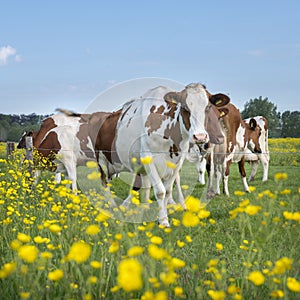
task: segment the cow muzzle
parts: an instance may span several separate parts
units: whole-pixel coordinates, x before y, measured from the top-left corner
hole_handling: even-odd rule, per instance
[[[203,133],[201,134],[193,135],[193,138],[195,143],[201,143],[199,144],[206,143],[209,141],[208,135]]]

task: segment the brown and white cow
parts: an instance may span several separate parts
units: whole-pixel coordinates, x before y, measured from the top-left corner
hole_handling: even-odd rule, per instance
[[[268,172],[270,156],[268,146],[268,122],[266,118],[262,116],[255,116],[257,117],[253,117],[261,128],[261,134],[259,138],[260,148],[261,146],[262,153],[258,154],[256,153],[252,153],[249,149],[246,153],[245,157],[245,161],[249,162],[251,164],[252,168],[249,180],[250,181],[254,180],[258,167],[259,163],[259,161],[262,163],[263,171],[262,181],[267,181],[268,179]],[[248,125],[251,119],[251,118],[249,118],[244,120]]]
[[[98,129],[111,113],[100,112],[89,114],[77,114],[64,110],[59,110],[64,113],[55,115],[44,119],[38,132],[28,132],[23,135],[17,147],[20,148],[25,148],[25,137],[33,135],[33,146],[38,152],[41,158],[46,158],[49,163],[47,167],[56,172],[55,178],[58,183],[61,181],[61,173],[66,173],[68,178],[72,181],[72,190],[77,191],[77,172],[76,167],[79,165],[85,165],[86,161],[99,161],[99,152],[96,153],[94,149],[98,134]],[[37,170],[35,177],[39,176],[40,170]],[[106,181],[104,174],[101,180]]]
[[[250,119],[249,124],[242,120],[239,110],[234,105],[230,103],[225,106],[229,111],[227,115],[220,121],[226,138],[224,143],[217,145],[211,143],[212,151],[211,157],[208,161],[207,169],[209,173],[208,197],[212,197],[216,194],[220,194],[220,180],[223,179],[223,192],[227,195],[229,195],[228,184],[228,180],[230,169],[231,162],[237,162],[245,191],[249,192],[249,187],[246,179],[246,175],[244,167],[244,157],[247,150],[248,149],[255,153],[261,153],[261,148],[259,142],[259,138],[261,133],[261,129],[254,118]],[[213,188],[213,175],[215,178],[215,188]]]
[[[181,167],[189,148],[189,144],[197,142],[204,143],[210,140],[217,144],[224,142],[224,135],[221,130],[217,115],[215,112],[216,106],[222,106],[229,102],[229,97],[223,94],[211,95],[202,84],[197,83],[186,86],[182,92],[175,92],[165,87],[158,87],[148,92],[147,96],[131,101],[124,105],[116,129],[116,136],[112,151],[111,162],[118,172],[125,171],[133,172],[137,166],[132,162],[133,157],[139,162],[141,158],[150,157],[151,163],[140,166],[141,174],[148,176],[159,206],[158,218],[160,223],[165,226],[169,226],[167,211],[167,200],[172,192],[173,183]],[[169,168],[165,165],[169,161],[176,165],[175,169]]]

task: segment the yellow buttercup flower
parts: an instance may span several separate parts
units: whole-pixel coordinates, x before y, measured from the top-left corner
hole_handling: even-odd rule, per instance
[[[223,250],[223,245],[220,243],[216,243],[216,249],[220,251]]]
[[[161,237],[157,236],[153,236],[153,238],[152,236],[150,240],[151,242],[152,243],[158,245],[162,244],[163,241]]]
[[[38,255],[39,252],[37,247],[32,245],[23,245],[25,246],[21,246],[18,250],[18,256],[24,260],[24,261],[28,263],[32,263],[37,259]]]
[[[148,252],[151,257],[157,260],[160,260],[164,258],[164,256],[165,258],[167,254],[166,252],[163,248],[159,248],[159,247],[153,244],[150,244],[148,247]]]
[[[227,294],[223,291],[210,290],[207,292],[211,299],[216,300],[221,300],[225,299],[226,295]]]
[[[90,264],[94,269],[98,269],[102,267],[102,263],[98,261],[93,260],[93,261],[90,262]]]
[[[86,166],[89,168],[97,168],[98,166],[97,162],[95,161],[88,161],[87,163],[86,161]]]
[[[49,272],[48,277],[49,280],[54,281],[58,281],[64,277],[64,272],[62,270],[58,269],[57,270]]]
[[[166,165],[168,168],[175,169],[176,168],[176,164],[170,161],[166,161]]]
[[[282,180],[286,180],[288,178],[288,174],[286,173],[277,173],[274,175],[274,179],[277,181]]]
[[[17,238],[18,240],[24,243],[26,243],[30,242],[31,238],[31,237],[23,233],[18,233]]]
[[[52,232],[57,234],[61,232],[62,229],[61,226],[60,226],[56,224],[52,224],[49,226],[49,230]]]
[[[245,213],[246,213],[251,216],[252,216],[258,213],[262,208],[261,206],[249,205],[245,208]]]
[[[189,211],[183,212],[182,223],[185,227],[194,227],[198,225],[199,224],[199,220],[198,216],[193,213]]]
[[[137,259],[131,258],[123,260],[119,263],[117,279],[118,284],[124,291],[129,292],[136,290],[140,290],[141,289],[143,285],[142,274],[142,266]]]
[[[247,278],[250,281],[257,286],[259,286],[263,284],[264,284],[265,280],[265,278],[263,274],[259,271],[252,271]]]
[[[139,246],[134,246],[132,247],[127,251],[127,255],[132,257],[137,256],[143,253],[144,252],[144,248]]]
[[[275,266],[273,270],[272,269],[272,274],[284,274],[287,270],[291,269],[291,266],[293,262],[293,260],[286,257],[283,257],[275,262]]]
[[[290,277],[288,277],[287,282],[287,286],[289,289],[290,290],[294,292],[300,292],[300,281],[297,280],[297,279]]]
[[[85,232],[87,233],[85,234],[92,235],[97,235],[100,231],[100,229],[98,225],[93,224],[91,225],[90,225],[87,227]]]
[[[149,164],[152,163],[153,159],[151,156],[144,156],[146,157],[141,157],[140,159],[141,163],[147,165],[145,164]]]
[[[85,262],[90,257],[91,253],[91,246],[88,244],[84,242],[75,242],[71,247],[68,254],[66,258],[68,260],[73,260],[79,263]]]

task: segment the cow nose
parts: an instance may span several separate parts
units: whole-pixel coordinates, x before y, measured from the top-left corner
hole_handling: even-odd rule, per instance
[[[206,143],[208,140],[208,135],[203,133],[201,134],[193,135],[193,137],[196,143]]]

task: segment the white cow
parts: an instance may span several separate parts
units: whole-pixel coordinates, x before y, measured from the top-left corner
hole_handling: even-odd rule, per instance
[[[189,147],[189,143],[199,142],[206,143],[209,139],[214,141],[217,144],[223,142],[224,136],[220,128],[217,115],[214,110],[216,106],[222,106],[230,101],[227,95],[221,94],[211,95],[202,84],[189,84],[182,92],[170,92],[169,88],[159,87],[151,91],[151,99],[142,98],[132,101],[124,105],[117,126],[115,144],[115,153],[112,154],[112,162],[120,172],[125,170],[133,172],[135,167],[131,161],[135,157],[139,163],[141,158],[149,157],[151,163],[143,165],[141,170],[147,175],[152,186],[159,206],[158,218],[160,223],[165,226],[169,226],[167,211],[167,200],[172,190],[173,183],[182,165]],[[176,165],[175,169],[166,167],[167,160]]]

